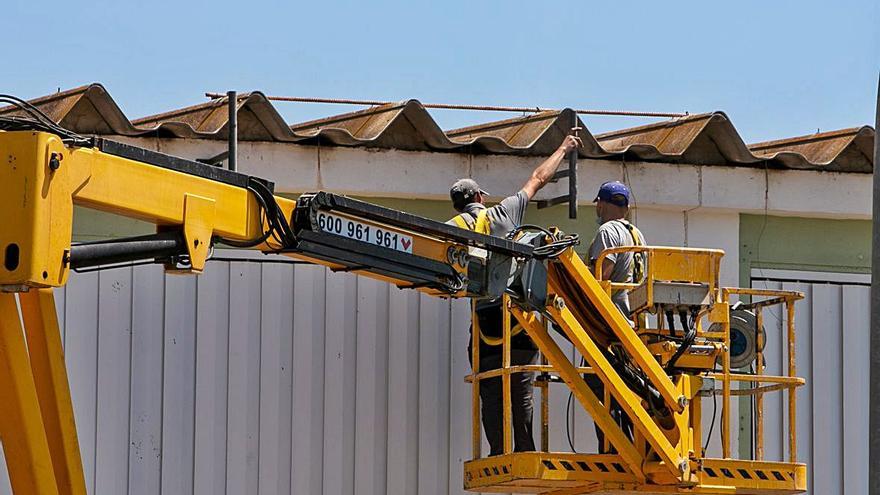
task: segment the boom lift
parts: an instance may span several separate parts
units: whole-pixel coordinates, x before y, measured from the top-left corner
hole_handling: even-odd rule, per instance
[[[327,192],[303,195],[295,201],[273,194],[273,184],[261,179],[119,143],[76,135],[34,116],[6,122],[0,128],[0,204],[5,218],[0,240],[0,432],[15,494],[85,494],[85,486],[52,289],[64,285],[71,269],[150,259],[175,272],[199,274],[217,243],[282,254],[338,270],[350,271],[442,298],[504,298],[503,368],[469,375],[473,390],[473,459],[465,463],[464,488],[475,491],[571,494],[596,492],[631,493],[792,494],[806,489],[806,466],[795,461],[795,387],[805,382],[795,376],[793,310],[800,293],[720,288],[717,278],[722,251],[639,246],[648,260],[645,279],[629,286],[598,281],[573,250],[578,238],[555,230],[520,231],[516,241],[487,236]],[[558,377],[605,433],[614,454],[583,454],[548,452],[546,393],[542,394],[542,449],[538,452],[512,452],[509,374],[526,370],[538,371],[544,379],[536,383],[547,391],[552,377]],[[735,374],[730,370],[731,344],[729,297],[734,294],[772,297],[750,305],[760,321],[760,309],[770,304],[786,304],[788,315],[789,372],[783,377],[763,376],[762,334],[756,331],[757,374]],[[74,204],[152,222],[158,227],[155,235],[80,244],[71,243]],[[481,458],[479,381],[501,375],[504,386],[504,455]],[[788,389],[789,461],[763,461],[761,403],[764,393]],[[730,397],[737,393],[756,394],[758,445],[754,459],[733,459],[730,444]],[[702,447],[701,396],[722,394],[722,459],[706,458]],[[546,365],[510,366],[510,321],[518,321],[538,345]],[[611,291],[631,288],[636,313],[634,326],[611,304]],[[553,326],[574,344],[589,366],[576,366],[551,337]],[[608,411],[613,396],[635,425],[633,439],[620,430]],[[605,397],[596,397],[582,377],[594,372],[605,385]],[[749,382],[748,390],[731,390],[734,381]],[[681,315],[681,332],[674,330],[673,312]],[[655,327],[648,326],[650,312],[660,316]],[[475,338],[473,362],[479,363],[479,346]],[[703,318],[714,324],[703,329]]]

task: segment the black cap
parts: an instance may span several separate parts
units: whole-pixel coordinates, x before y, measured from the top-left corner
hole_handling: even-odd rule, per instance
[[[477,182],[472,179],[464,178],[455,182],[450,189],[450,197],[453,202],[453,204],[457,209],[462,208],[467,204],[472,202],[477,193],[487,196],[489,195],[485,190],[481,189]]]

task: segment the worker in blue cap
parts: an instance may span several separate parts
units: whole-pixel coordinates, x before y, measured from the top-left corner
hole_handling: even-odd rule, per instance
[[[594,268],[600,254],[607,249],[624,246],[645,245],[644,236],[638,228],[627,220],[632,195],[628,187],[619,181],[611,181],[602,184],[594,200],[599,228],[589,248],[588,254],[590,267]],[[603,259],[602,278],[613,282],[630,283],[634,281],[634,272],[642,272],[644,268],[642,254],[622,253],[610,254]],[[612,399],[610,413],[627,436],[632,439],[632,422],[625,414],[617,401]],[[630,309],[627,291],[619,290],[612,293],[612,301],[629,321]],[[598,397],[604,397],[604,385],[596,375],[591,374],[584,377],[587,383]],[[596,425],[596,431],[600,453],[605,453],[604,433]]]
[[[597,220],[600,226],[589,248],[589,263],[593,269],[601,252],[607,249],[624,246],[645,245],[644,237],[640,230],[626,219],[631,201],[631,193],[626,185],[618,181],[610,181],[601,185],[594,202],[596,206]],[[633,283],[633,274],[640,257],[628,252],[607,255],[603,261],[602,271],[603,279],[615,282]],[[627,291],[622,290],[612,293],[612,301],[628,319],[630,312]]]

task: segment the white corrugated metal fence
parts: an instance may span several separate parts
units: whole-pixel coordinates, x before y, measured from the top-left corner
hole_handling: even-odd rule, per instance
[[[862,283],[855,283],[852,276],[841,276],[837,283],[825,276],[823,281],[812,281],[810,273],[800,273],[797,280],[775,278],[772,269],[753,273],[753,287],[803,291],[806,298],[796,303],[796,372],[808,382],[797,391],[797,461],[808,463],[809,493],[822,494],[861,495],[867,493],[868,452],[868,400],[870,317],[870,287]],[[788,460],[788,430],[787,399],[778,392],[765,397],[765,453],[768,460]],[[788,360],[783,331],[786,319],[784,312],[778,308],[765,312],[764,320],[768,338],[765,349],[769,374],[782,374]]]
[[[231,259],[212,262],[200,277],[166,275],[159,266],[143,266],[72,275],[68,286],[56,294],[87,485],[92,494],[218,494],[415,494],[462,493],[462,462],[470,457],[470,388],[462,381],[467,372],[468,302],[433,298],[351,274],[335,274],[316,266]],[[868,287],[857,284],[762,281],[754,286],[803,290],[808,297],[798,304],[798,371],[809,383],[798,391],[799,459],[810,463],[812,493],[864,493],[867,465]],[[555,384],[551,389],[551,450],[569,451],[569,436],[577,451],[596,451],[593,424],[574,400],[569,431],[565,428],[567,389]],[[783,458],[787,417],[779,393],[766,396],[766,458]],[[777,312],[766,315],[768,372],[778,373],[786,355],[779,341],[784,317]],[[0,466],[0,494],[9,492],[5,466]],[[574,360],[579,360],[571,345],[557,338]],[[536,393],[536,430],[539,424]]]

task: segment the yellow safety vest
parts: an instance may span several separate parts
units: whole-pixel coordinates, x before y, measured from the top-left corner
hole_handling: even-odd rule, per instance
[[[483,209],[479,211],[473,224],[469,223],[462,214],[457,215],[453,220],[456,224],[460,228],[483,234],[490,235],[490,223],[487,209]],[[492,346],[502,345],[503,341],[503,337],[494,337],[484,334],[480,328],[479,318],[476,318],[472,323],[475,330],[478,332],[483,343]],[[523,327],[518,323],[511,328],[511,336],[515,336],[523,331]],[[476,303],[472,299],[472,305]]]
[[[477,215],[474,224],[467,223],[463,213],[458,215],[453,219],[457,226],[464,229],[487,235],[490,235],[490,223],[488,217],[488,209],[482,209]]]
[[[633,254],[633,282],[639,283],[643,277],[645,272],[646,266],[645,254],[640,252]],[[618,221],[626,228],[631,235],[634,246],[643,246],[644,242],[641,238],[637,229],[628,221],[624,219],[619,219]]]

